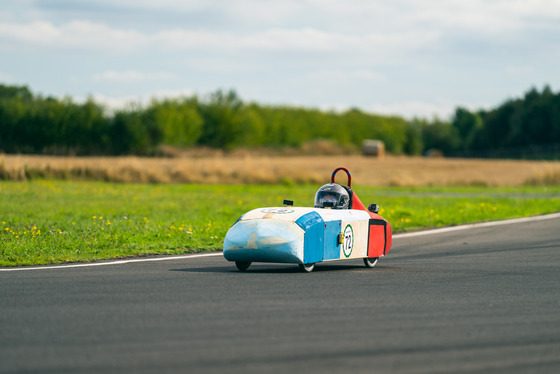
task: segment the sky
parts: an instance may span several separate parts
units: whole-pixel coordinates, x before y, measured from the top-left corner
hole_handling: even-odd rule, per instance
[[[0,84],[26,85],[35,93],[47,96],[70,97],[79,102],[89,97],[111,108],[121,107],[133,102],[146,104],[153,98],[191,96],[205,97],[216,90],[235,90],[243,101],[269,105],[289,105],[340,111],[355,108],[374,113],[426,118],[449,118],[458,105],[472,110],[496,107],[508,99],[520,97],[531,88],[541,89],[548,84],[556,93],[560,88],[560,1],[556,0],[369,0],[49,0],[0,0]]]

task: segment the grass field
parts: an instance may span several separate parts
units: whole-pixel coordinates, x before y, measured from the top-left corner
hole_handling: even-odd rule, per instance
[[[284,185],[230,185],[124,184],[101,182],[76,181],[34,180],[28,182],[0,181],[0,266],[11,266],[85,261],[153,254],[168,254],[220,250],[226,231],[239,216],[250,209],[267,206],[281,206],[283,199],[295,200],[295,206],[311,206],[317,188],[328,181],[328,177],[319,184]],[[383,187],[361,186],[356,178],[353,187],[364,203],[377,203],[382,207],[381,214],[391,222],[394,232],[534,215],[560,211],[560,187],[418,187]]]

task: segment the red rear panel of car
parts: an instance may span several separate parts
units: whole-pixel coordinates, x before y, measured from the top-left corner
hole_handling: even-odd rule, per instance
[[[375,257],[379,257],[385,254],[386,250],[387,234],[386,230],[387,226],[387,221],[380,219],[370,219],[369,232],[368,253],[368,257],[372,258]]]

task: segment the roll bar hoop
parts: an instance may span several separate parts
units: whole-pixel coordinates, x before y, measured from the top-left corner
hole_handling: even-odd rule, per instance
[[[347,176],[347,186],[351,188],[351,175],[348,169],[347,169],[343,167],[337,167],[333,172],[331,178],[331,183],[335,183],[335,176],[338,171],[342,170],[346,172]]]

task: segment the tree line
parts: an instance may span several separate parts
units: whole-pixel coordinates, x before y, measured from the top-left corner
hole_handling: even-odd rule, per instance
[[[68,98],[61,99],[33,94],[26,86],[0,85],[0,152],[72,155],[155,155],[159,146],[166,145],[182,148],[201,146],[230,150],[241,147],[300,147],[308,142],[320,139],[327,139],[338,145],[358,149],[364,139],[379,139],[385,142],[387,151],[394,154],[418,155],[429,149],[437,149],[448,155],[454,152],[560,142],[560,94],[554,94],[547,86],[541,92],[532,88],[522,99],[509,100],[495,109],[472,111],[458,107],[450,121],[436,118],[407,120],[397,116],[383,116],[364,112],[355,108],[341,113],[301,107],[271,106],[243,102],[235,91],[217,91],[203,98],[195,96],[173,99],[154,100],[147,106],[136,105],[110,112],[92,99],[79,104]]]
[[[476,156],[484,157],[490,155],[508,154],[508,150],[535,149],[551,149],[550,145],[554,145],[554,149],[560,148],[560,93],[553,93],[549,86],[545,86],[541,91],[533,88],[526,92],[522,98],[509,99],[497,107],[489,110],[482,109],[474,111],[461,107],[456,108],[455,112],[450,121],[441,121],[437,119],[430,122],[423,120],[415,120],[417,126],[421,128],[423,145],[424,149],[438,149],[447,155]],[[553,157],[558,158],[558,154]]]

